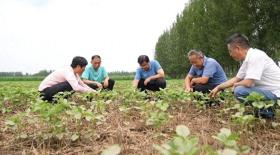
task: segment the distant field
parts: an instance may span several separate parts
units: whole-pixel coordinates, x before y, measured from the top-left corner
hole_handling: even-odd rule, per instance
[[[21,76],[23,77],[19,76],[17,77],[0,77],[0,81],[41,81],[45,78],[43,77],[35,77],[31,76],[29,77]]]
[[[154,93],[150,92],[146,94],[133,90],[131,86],[132,80],[116,80],[115,90],[111,92],[102,92],[95,94],[83,94],[75,93],[67,99],[63,99],[66,94],[61,94],[57,99],[57,104],[52,105],[41,100],[37,91],[40,81],[1,81],[0,86],[0,154],[99,154],[104,150],[118,153],[119,147],[121,154],[160,154],[164,152],[175,152],[182,151],[186,154],[208,154],[226,151],[235,152],[239,154],[280,154],[280,122],[278,110],[276,120],[263,120],[249,115],[252,111],[252,107],[245,107],[239,104],[233,97],[231,91],[225,91],[219,98],[212,100],[206,95],[198,93],[186,93],[183,89],[183,80],[168,80],[167,89]],[[110,146],[112,150],[105,149]]]
[[[10,76],[7,77],[3,76],[1,77],[0,75],[0,81],[41,81],[46,77],[42,76],[16,76],[14,77],[12,76],[8,77]],[[132,80],[134,79],[134,75],[113,75],[109,77],[112,79],[117,80]]]

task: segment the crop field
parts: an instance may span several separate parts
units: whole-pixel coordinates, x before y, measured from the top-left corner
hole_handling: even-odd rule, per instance
[[[160,154],[169,155],[221,154],[225,155],[244,154],[264,155],[273,154],[280,154],[280,114],[278,105],[274,106],[276,110],[276,117],[272,119],[264,119],[257,117],[259,109],[271,107],[272,102],[264,102],[258,94],[252,94],[246,99],[253,104],[248,107],[234,99],[231,90],[226,90],[220,94],[218,98],[211,99],[207,96],[197,92],[187,93],[183,91],[183,80],[168,80],[166,89],[156,92],[140,92],[133,90],[129,80],[116,81],[114,91],[108,92],[103,91],[94,94],[66,93],[57,95],[55,104],[51,104],[41,100],[37,91],[39,81],[22,81],[0,82],[0,154],[102,154],[141,155]]]

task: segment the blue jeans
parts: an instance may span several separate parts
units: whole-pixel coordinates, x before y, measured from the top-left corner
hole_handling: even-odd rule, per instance
[[[244,97],[245,99],[250,93],[255,92],[256,92],[264,96],[265,100],[274,100],[276,103],[277,99],[277,96],[270,91],[261,89],[260,88],[252,87],[250,88],[242,86],[237,86],[234,90],[234,95],[239,101],[243,102],[244,101]]]
[[[270,91],[261,89],[260,88],[252,87],[250,88],[242,86],[239,86],[234,89],[234,95],[240,102],[244,102],[246,100],[244,100],[250,93],[255,92],[259,93],[259,94],[263,95],[265,100],[273,100],[275,104],[276,102],[277,104],[277,96]],[[270,119],[274,117],[274,108],[271,107],[267,109],[262,108],[255,112],[256,117],[257,117],[261,116],[262,118],[266,118]]]

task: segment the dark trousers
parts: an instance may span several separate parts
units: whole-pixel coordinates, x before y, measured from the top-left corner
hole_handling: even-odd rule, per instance
[[[104,90],[113,90],[113,89],[115,82],[114,80],[110,79],[108,81],[108,87],[106,88],[104,88],[104,82],[101,83],[103,87]],[[86,84],[93,89],[97,90],[98,88],[97,84]]]
[[[140,91],[148,90],[155,91],[159,91],[161,87],[162,89],[166,88],[166,80],[162,78],[161,79],[151,80],[145,87],[144,83],[145,79],[140,79],[138,84],[137,88],[141,90]]]
[[[41,96],[43,100],[47,100],[48,102],[52,102],[53,100],[53,96],[59,92],[64,92],[69,91],[69,92],[73,90],[70,84],[66,81],[65,82],[59,83],[55,85],[54,85],[51,87],[45,88],[44,90],[39,93],[41,93],[40,97]]]
[[[193,91],[196,91],[204,93],[208,93],[218,85],[208,84],[197,84],[193,86]]]

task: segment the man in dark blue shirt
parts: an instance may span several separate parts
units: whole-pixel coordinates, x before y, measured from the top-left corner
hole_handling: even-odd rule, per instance
[[[192,91],[197,91],[205,93],[208,93],[218,85],[226,81],[227,79],[224,71],[220,64],[215,60],[216,59],[206,57],[201,51],[192,49],[194,50],[189,50],[188,56],[189,60],[192,65],[188,74],[185,79],[185,89],[187,92]]]

